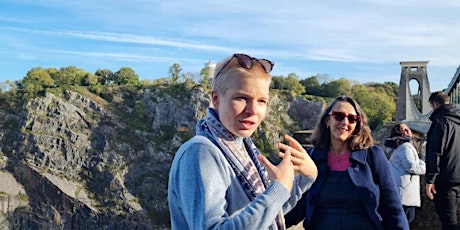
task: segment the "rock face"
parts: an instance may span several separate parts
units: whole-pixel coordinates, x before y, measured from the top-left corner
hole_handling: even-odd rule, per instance
[[[83,90],[67,90],[62,93],[48,93],[23,103],[2,98],[0,108],[0,229],[166,229],[170,227],[167,203],[167,184],[170,165],[177,148],[194,134],[196,122],[206,114],[210,101],[207,93],[198,88],[187,88],[183,86],[147,88],[106,88],[101,97]],[[289,134],[300,129],[309,129],[316,123],[316,119],[323,106],[321,102],[311,102],[301,99],[286,101],[273,94],[269,111],[266,119],[255,136],[267,143],[274,143],[280,140],[285,133]]]

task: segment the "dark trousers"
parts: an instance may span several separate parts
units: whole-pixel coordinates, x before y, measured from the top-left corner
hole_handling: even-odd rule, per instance
[[[458,230],[459,228],[457,218],[457,210],[460,203],[460,184],[435,183],[436,193],[433,200],[435,205],[436,211],[440,219],[442,226],[442,230]]]
[[[415,206],[404,206],[403,204],[403,208],[405,213],[408,220],[409,225],[415,218]]]

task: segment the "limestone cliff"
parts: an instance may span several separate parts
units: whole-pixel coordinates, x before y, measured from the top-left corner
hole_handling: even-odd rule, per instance
[[[99,96],[80,88],[49,92],[23,102],[7,97],[0,98],[0,229],[169,229],[169,215],[167,205],[167,183],[170,164],[177,148],[194,134],[196,121],[206,114],[209,103],[208,95],[199,88],[180,86],[133,87],[107,87]],[[283,99],[277,94],[273,94],[267,118],[255,135],[259,139],[256,143],[269,146],[280,140],[283,134],[302,129],[311,129],[316,121],[316,117],[323,106],[321,102],[310,102],[303,99]]]

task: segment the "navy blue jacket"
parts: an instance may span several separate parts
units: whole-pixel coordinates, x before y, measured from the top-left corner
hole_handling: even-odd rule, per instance
[[[352,151],[350,158],[352,165],[347,170],[350,177],[356,187],[368,214],[375,224],[375,229],[389,229],[393,230],[400,229],[409,229],[409,225],[401,205],[400,196],[397,187],[391,174],[389,163],[382,149],[378,146],[374,146],[364,150]],[[312,221],[316,206],[317,196],[330,170],[327,160],[327,150],[323,149],[316,149],[309,152],[318,169],[318,177],[312,186],[306,193],[306,205],[307,209],[306,218],[304,224],[308,230],[312,228],[309,225]]]

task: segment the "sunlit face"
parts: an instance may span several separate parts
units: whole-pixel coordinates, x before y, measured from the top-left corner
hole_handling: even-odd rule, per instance
[[[265,117],[269,98],[269,93],[270,79],[266,78],[251,76],[241,77],[243,76],[235,76],[228,84],[231,86],[223,93],[219,93],[215,91],[212,92],[212,96],[214,107],[218,114],[220,120],[226,129],[236,136],[243,137],[250,137]]]
[[[356,127],[357,122],[353,123],[353,124],[349,122],[346,116],[342,121],[338,121],[331,116],[330,115],[326,121],[327,126],[329,126],[330,130],[331,143],[338,142],[346,142],[353,133]],[[348,115],[358,115],[354,108],[350,103],[342,101],[337,101],[331,109],[333,111],[342,112]]]

